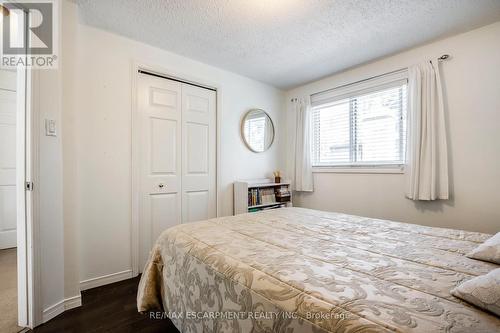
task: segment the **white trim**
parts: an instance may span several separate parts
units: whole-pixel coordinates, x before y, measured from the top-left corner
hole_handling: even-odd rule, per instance
[[[128,279],[134,277],[133,271],[130,269],[123,271],[114,273],[102,276],[81,281],[80,284],[80,290],[86,290],[113,283]]]
[[[221,216],[221,201],[220,195],[222,186],[221,181],[222,178],[221,173],[221,168],[222,164],[221,159],[221,138],[222,118],[221,116],[222,112],[222,90],[219,86],[216,90],[216,215],[217,217]]]
[[[0,244],[2,244],[2,246],[0,246],[0,250],[14,248],[18,247],[17,246],[17,229],[11,229],[13,230],[3,231],[0,235]]]
[[[57,303],[47,308],[48,309],[43,310],[42,318],[42,322],[44,323],[52,319],[65,311],[64,306],[64,300],[62,300]]]
[[[322,167],[320,166],[316,166],[312,168],[313,173],[339,173],[372,174],[405,174],[404,166],[397,165],[393,166],[382,165],[384,166],[339,166],[340,167],[328,166]]]
[[[221,135],[220,131],[221,127],[222,103],[222,89],[220,85],[203,79],[180,73],[173,69],[165,68],[161,66],[147,64],[134,60],[131,66],[132,93],[131,104],[131,128],[132,132],[131,153],[131,161],[132,165],[131,180],[132,187],[131,196],[131,245],[132,277],[139,275],[139,198],[140,188],[139,184],[140,176],[140,159],[138,141],[139,130],[137,125],[139,118],[137,107],[137,89],[138,71],[142,70],[202,86],[216,90],[216,212],[217,218],[221,213],[221,148]]]
[[[19,67],[17,87],[18,95],[18,110],[17,145],[16,149],[17,157],[17,203],[18,207],[17,218],[17,229],[18,269],[17,273],[18,297],[18,326],[32,328],[40,324],[42,319],[41,294],[40,262],[39,257],[39,222],[38,204],[39,194],[38,188],[39,180],[39,133],[38,129],[39,121],[39,87],[38,72],[27,68]],[[34,191],[25,191],[25,185],[27,181],[35,183]],[[26,25],[23,29],[28,30],[27,26],[29,19],[25,19]]]
[[[132,275],[136,277],[139,273],[139,201],[140,185],[139,181],[140,177],[140,164],[137,157],[140,151],[139,140],[139,132],[137,126],[133,124],[138,124],[140,118],[137,109],[137,86],[139,65],[132,61],[131,72],[131,124],[131,255]]]
[[[64,305],[65,311],[68,310],[78,307],[79,307],[82,305],[82,301],[81,294],[77,295],[69,298],[66,298],[64,301]]]
[[[311,96],[311,103],[312,107],[320,107],[325,104],[331,103],[339,100],[354,96],[364,95],[371,92],[390,88],[391,87],[406,84],[408,80],[408,68],[384,74],[374,77],[336,87],[322,92],[313,93]]]
[[[34,190],[30,192],[26,192],[27,210],[26,227],[27,247],[28,251],[27,256],[27,273],[28,279],[27,283],[28,293],[28,327],[32,328],[42,323],[43,317],[43,310],[41,288],[41,259],[39,217],[39,187],[40,181],[39,172],[40,168],[39,129],[39,109],[40,101],[39,72],[28,69],[27,82],[27,91],[31,91],[30,97],[27,101],[27,116],[29,117],[27,129],[31,132],[27,136],[30,140],[27,149],[27,158],[31,158],[31,162],[27,161],[26,181],[34,182]]]
[[[390,161],[373,161],[369,162],[359,161],[355,161],[358,147],[352,139],[349,140],[349,144],[350,162],[330,165],[315,160],[320,159],[318,150],[321,145],[321,139],[315,136],[314,129],[310,137],[314,137],[312,147],[313,151],[313,172],[348,173],[404,173],[404,152],[400,149],[404,148],[405,136],[403,135],[405,122],[400,114],[399,125],[399,144],[398,153],[403,154],[401,159]],[[311,100],[314,96],[316,99],[313,103],[313,111],[320,112],[324,109],[333,105],[332,103],[349,98],[357,98],[367,93],[383,91],[391,87],[401,87],[408,84],[408,71],[405,69],[368,79],[345,85],[319,93],[311,95]],[[350,135],[357,137],[358,125],[352,123],[353,111],[352,105],[349,101],[349,113],[348,128],[350,131]],[[402,108],[398,113],[402,113],[405,108],[403,103],[404,97],[401,103]]]
[[[78,307],[82,305],[81,294],[79,295],[64,299],[53,305],[48,307],[47,309],[43,310],[42,318],[42,322],[45,323],[50,320],[61,314],[65,311]]]
[[[31,209],[27,200],[28,194],[25,190],[25,184],[27,180],[27,172],[29,168],[27,165],[29,153],[28,146],[29,146],[28,139],[30,136],[27,100],[27,74],[25,69],[19,68],[16,78],[17,91],[16,96],[17,109],[16,126],[16,208],[17,212],[16,219],[16,223],[17,271],[17,286],[18,326],[22,327],[26,327],[30,326],[29,306],[29,260],[30,256],[28,242],[29,244],[28,220]]]

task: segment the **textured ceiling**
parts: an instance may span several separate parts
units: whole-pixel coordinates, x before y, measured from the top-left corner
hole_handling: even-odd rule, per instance
[[[281,0],[79,0],[80,11],[84,22],[176,53],[283,88],[290,88],[374,59],[387,55],[439,38],[465,31],[500,20],[500,0]]]

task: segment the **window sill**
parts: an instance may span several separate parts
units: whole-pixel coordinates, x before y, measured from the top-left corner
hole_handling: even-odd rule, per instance
[[[313,173],[345,173],[368,174],[404,174],[404,166],[398,166],[400,165],[393,166],[389,166],[384,166],[326,166],[322,167],[322,166],[313,167]]]

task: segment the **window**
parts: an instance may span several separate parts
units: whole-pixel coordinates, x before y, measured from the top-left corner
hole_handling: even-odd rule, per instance
[[[257,151],[264,151],[265,145],[266,118],[265,116],[260,115],[260,116],[252,118],[246,120],[244,124],[244,132],[248,141],[248,143],[251,147]]]
[[[332,166],[345,166],[349,167],[372,166],[403,165],[405,161],[406,129],[407,85],[405,78],[390,82],[385,77],[384,82],[363,82],[362,85],[333,90],[312,98],[312,119],[313,123],[312,154],[313,166],[319,167]]]

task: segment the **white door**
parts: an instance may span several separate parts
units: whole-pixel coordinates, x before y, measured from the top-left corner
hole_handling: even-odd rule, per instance
[[[17,216],[16,205],[16,115],[16,72],[12,71],[0,70],[0,249],[16,247],[17,239],[16,232]]]
[[[182,206],[182,222],[191,222],[216,217],[216,96],[214,91],[186,84],[182,84]]]
[[[139,118],[140,183],[139,206],[139,270],[142,271],[154,243],[163,230],[180,223],[208,219],[216,216],[216,104],[214,91],[146,74],[139,74],[137,98]]]
[[[138,110],[140,114],[141,158],[141,191],[139,207],[140,261],[140,271],[144,267],[153,244],[163,230],[181,222],[181,109],[182,105],[181,83],[151,76],[144,74],[139,74],[138,89]]]

